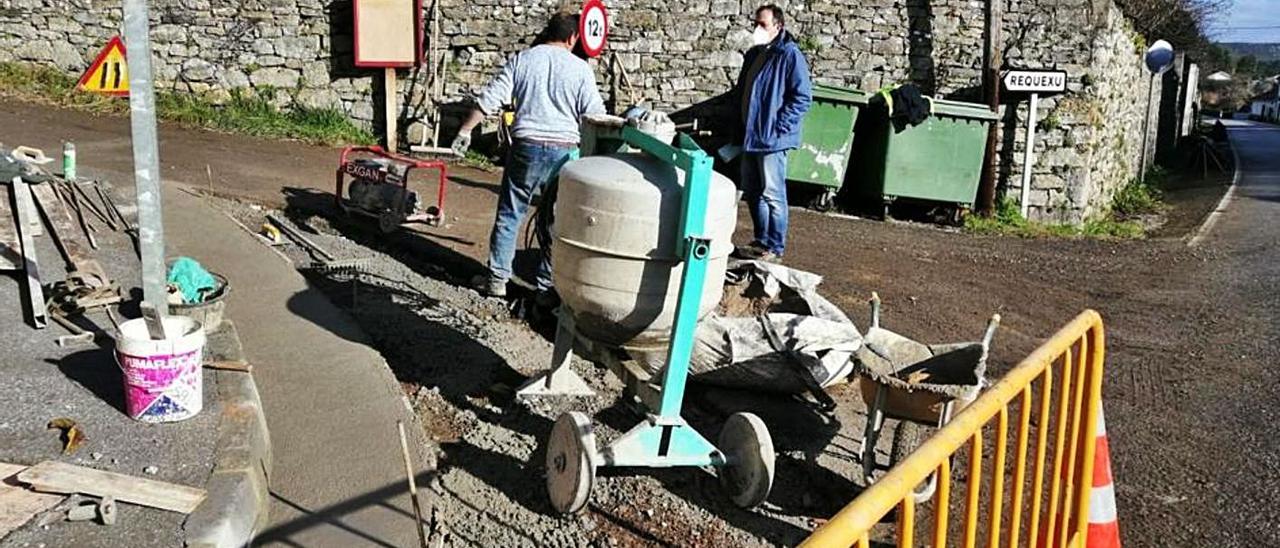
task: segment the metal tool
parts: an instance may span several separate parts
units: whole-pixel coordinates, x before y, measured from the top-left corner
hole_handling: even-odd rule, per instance
[[[736,413],[728,418],[715,445],[705,438],[680,417],[712,242],[703,235],[713,160],[686,135],[678,136],[678,146],[670,146],[628,125],[588,125],[584,137],[584,155],[616,150],[619,144],[629,145],[684,171],[684,193],[678,245],[682,255],[681,279],[665,369],[657,384],[645,373],[617,362],[607,364],[628,384],[627,393],[648,409],[643,420],[620,438],[598,449],[590,419],[581,412],[567,412],[558,418],[546,442],[546,482],[553,509],[568,514],[582,510],[588,502],[598,467],[717,467],[721,483],[737,506],[753,507],[767,498],[774,477],[774,453],[771,438],[763,421],[751,413]],[[518,393],[523,398],[541,395],[590,392],[585,383],[569,367],[575,342],[587,348],[591,343],[576,336],[570,314],[561,311],[551,371],[530,381]]]
[[[441,225],[446,192],[447,167],[443,161],[424,161],[388,152],[377,146],[364,147],[348,147],[343,150],[336,173],[335,192],[336,205],[342,212],[355,213],[376,218],[382,231],[390,233],[407,223],[420,222],[433,226]],[[438,177],[437,203],[420,212],[420,196],[409,188],[410,173],[416,169],[436,170]],[[349,175],[352,179],[344,194],[344,181]]]
[[[93,343],[96,339],[96,334],[80,327],[61,315],[60,313],[55,312],[50,314],[50,318],[73,334],[69,335],[64,335],[57,337],[56,342],[59,347],[67,347],[73,344],[80,344]]]
[[[93,199],[83,190],[82,184],[87,184],[91,185],[100,192],[100,188],[98,187],[96,182],[82,183],[68,183],[67,186],[81,198],[80,204],[87,205],[90,211],[113,231],[119,229],[114,220],[95,204]]]
[[[319,255],[327,261],[332,261],[336,258],[330,253],[312,241],[284,220],[272,213],[267,216],[268,221],[277,227],[282,232],[298,243],[298,244]]]

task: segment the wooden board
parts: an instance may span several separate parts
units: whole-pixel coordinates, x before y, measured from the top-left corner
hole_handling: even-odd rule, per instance
[[[417,0],[354,0],[354,64],[360,67],[403,67],[416,65],[418,59],[418,43],[421,24],[421,3]]]
[[[33,224],[40,227],[39,217],[29,185],[19,177],[14,177],[10,187],[14,197],[15,222],[18,227],[22,250],[26,292],[28,300],[27,305],[33,328],[42,329],[47,326],[47,307],[44,299],[39,267],[32,231]]]
[[[64,499],[63,495],[41,493],[22,487],[14,476],[29,467],[26,466],[0,462],[0,537],[23,525],[35,516],[56,505]]]
[[[120,501],[182,513],[191,513],[206,497],[206,490],[151,479],[109,472],[53,461],[45,461],[19,473],[18,480],[39,491],[70,494],[79,493],[101,497],[111,496]]]
[[[10,184],[0,184],[0,270],[20,270],[22,263],[19,239],[16,227],[16,216],[14,215]]]
[[[79,239],[79,228],[75,225],[71,215],[50,183],[28,185],[36,203],[54,234],[54,240],[63,254],[69,271],[75,270],[77,265],[91,259],[84,243]]]

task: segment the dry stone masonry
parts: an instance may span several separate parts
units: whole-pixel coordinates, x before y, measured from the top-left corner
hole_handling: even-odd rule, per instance
[[[1002,52],[1009,65],[1034,68],[1053,67],[1068,71],[1071,93],[1043,102],[1034,185],[1030,196],[1034,217],[1075,223],[1104,210],[1116,188],[1137,174],[1148,83],[1140,61],[1144,43],[1110,0],[1003,0]],[[379,127],[381,73],[353,68],[350,0],[156,0],[150,4],[157,83],[161,88],[225,101],[234,93],[259,93],[279,108],[336,109],[365,127]],[[980,100],[985,9],[983,0],[795,0],[783,2],[818,82],[874,90],[893,83],[914,82],[930,94],[961,100]],[[608,51],[596,64],[603,94],[621,104],[640,99],[660,109],[675,110],[708,100],[731,87],[750,39],[750,16],[759,2],[731,0],[610,0],[611,31]],[[555,0],[441,0],[441,43],[447,57],[445,103],[457,103],[495,73],[509,54],[529,44],[549,13],[563,5]],[[0,0],[0,61],[34,62],[78,74],[121,25],[120,0]],[[401,120],[408,142],[420,140],[429,109],[425,69],[400,72]],[[1025,105],[1005,111],[1001,142],[1001,174],[1009,195],[1017,199]],[[441,139],[450,139],[453,129],[445,126]]]

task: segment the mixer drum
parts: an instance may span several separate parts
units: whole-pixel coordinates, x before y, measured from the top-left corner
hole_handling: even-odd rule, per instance
[[[677,243],[680,236],[684,171],[639,152],[585,157],[567,164],[561,171],[555,209],[555,240],[552,251],[554,285],[573,316],[578,333],[595,341],[615,346],[652,347],[669,341],[681,279],[682,264]],[[728,178],[713,172],[708,198],[704,236],[711,238],[711,251],[699,313],[700,319],[713,310],[721,299],[725,272],[737,218],[735,185]]]

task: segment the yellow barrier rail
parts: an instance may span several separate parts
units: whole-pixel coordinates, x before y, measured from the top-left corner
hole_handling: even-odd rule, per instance
[[[1083,547],[1088,525],[1089,499],[1095,452],[1094,436],[1098,418],[1105,356],[1103,324],[1098,312],[1086,310],[1055,334],[901,462],[802,542],[802,547],[869,547],[873,527],[897,507],[896,542],[901,547],[916,545],[917,511],[912,489],[937,471],[938,483],[931,505],[933,527],[927,544],[937,547],[946,546],[952,533],[959,533],[965,548],[977,546],[980,524],[984,522],[985,546]],[[963,519],[954,527],[949,523],[952,491],[951,460],[967,444],[969,448]],[[984,430],[995,422],[989,433],[994,447],[987,490],[983,490]],[[1016,408],[1012,470],[1008,465],[1009,421]],[[1028,477],[1028,456],[1032,469]]]

